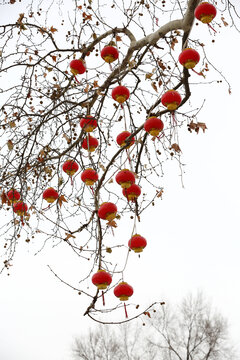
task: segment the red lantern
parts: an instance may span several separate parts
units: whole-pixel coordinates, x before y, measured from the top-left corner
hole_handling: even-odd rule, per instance
[[[162,104],[166,107],[167,107],[168,110],[172,111],[176,110],[181,103],[182,100],[180,95],[177,91],[173,90],[169,90],[165,93],[164,93],[161,99]]]
[[[92,168],[88,168],[84,170],[81,175],[81,179],[87,186],[91,186],[98,180],[98,176],[97,172],[93,169]]]
[[[114,295],[120,299],[122,301],[126,301],[132,296],[134,291],[133,290],[132,286],[125,282],[120,282],[114,289]]]
[[[96,138],[89,136],[88,137],[84,139],[82,143],[82,147],[86,150],[88,150],[90,152],[96,151],[95,150],[98,146],[98,140]]]
[[[112,63],[114,61],[118,59],[119,55],[117,48],[113,46],[106,46],[102,49],[101,53],[101,57],[105,60],[104,61],[108,63]]]
[[[142,252],[145,247],[146,247],[147,243],[146,239],[140,235],[138,234],[136,234],[132,236],[128,243],[129,248],[133,250],[134,250],[135,254],[136,253]]]
[[[127,169],[123,169],[117,174],[115,178],[117,183],[120,184],[123,189],[125,188],[129,188],[134,182],[135,184],[135,176],[131,171]]]
[[[129,200],[134,201],[139,197],[141,193],[141,189],[138,185],[134,184],[132,184],[129,188],[125,189],[123,189],[123,194],[126,198],[127,196],[128,202]]]
[[[12,203],[16,203],[19,199],[20,201],[20,194],[17,190],[11,189],[12,190],[8,191],[7,196],[9,200]]]
[[[13,206],[13,211],[18,215],[22,217],[22,216],[26,214],[28,209],[27,204],[21,201],[14,203]]]
[[[127,142],[125,141],[130,135],[131,137],[131,133],[127,131],[125,131],[121,132],[117,137],[116,140],[118,145],[122,146],[121,147],[125,146]],[[128,148],[134,144],[135,143],[135,139],[134,137],[130,140],[130,144],[126,147]]]
[[[163,122],[159,118],[155,117],[150,117],[145,121],[144,128],[147,132],[153,136],[158,136],[161,131],[162,131],[164,126]]]
[[[53,203],[57,198],[58,200],[59,195],[57,191],[51,187],[47,189],[43,192],[43,199],[44,199],[49,203]]]
[[[68,160],[63,164],[63,168],[62,166],[64,172],[68,174],[70,176],[72,176],[78,171],[79,167],[77,163],[73,160]]]
[[[70,71],[76,76],[78,74],[83,74],[86,70],[85,61],[81,59],[75,59],[70,62]]]
[[[127,100],[129,98],[130,94],[129,90],[124,86],[120,85],[121,86],[118,86],[112,90],[112,98],[117,101],[117,102],[121,104]]]
[[[179,61],[185,68],[190,69],[194,68],[199,61],[200,60],[200,56],[198,52],[195,50],[191,48],[187,48],[183,50],[179,56]]]
[[[133,290],[132,286],[125,282],[120,282],[114,289],[114,295],[120,299],[122,301],[126,301],[132,296],[134,291]],[[128,317],[125,303],[124,302],[124,306],[126,318]]]
[[[211,4],[207,2],[202,2],[204,3],[200,3],[196,8],[194,13],[195,17],[203,23],[209,24],[215,17],[217,12],[215,7]]]
[[[112,278],[110,274],[104,270],[98,270],[98,272],[93,275],[92,278],[92,282],[99,290],[103,290],[107,288],[111,283],[112,282]]]
[[[91,116],[89,115],[85,117],[80,120],[80,124],[81,128],[83,128],[85,132],[92,132],[97,126],[97,120]]]
[[[98,210],[98,214],[99,218],[103,219],[104,220],[111,221],[116,217],[117,209],[116,205],[110,202],[106,202],[102,204],[101,204]]]

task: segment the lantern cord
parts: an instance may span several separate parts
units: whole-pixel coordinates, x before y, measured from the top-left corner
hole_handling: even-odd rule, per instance
[[[126,151],[126,152],[128,160],[130,165],[131,171],[133,171],[132,165],[130,157],[130,156],[127,148]]]
[[[21,217],[21,222],[22,226],[24,226],[23,215]]]
[[[218,32],[208,23],[207,25],[208,25],[210,29],[211,29],[216,33]]]
[[[205,75],[201,72],[200,73],[193,69],[192,70],[193,72],[200,76],[203,76],[205,79]]]
[[[104,291],[102,291],[102,296],[103,306],[105,306],[105,300],[104,295]]]
[[[128,317],[128,316],[125,302],[124,301],[124,305],[125,315],[127,319]]]
[[[80,84],[80,83],[77,78],[76,75],[74,77],[78,84]]]

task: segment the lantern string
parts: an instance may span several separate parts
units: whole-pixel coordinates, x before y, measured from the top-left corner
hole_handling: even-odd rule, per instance
[[[125,302],[124,301],[124,305],[125,315],[127,319],[128,317],[128,316]]]
[[[208,25],[210,29],[211,29],[216,33],[218,32],[208,23],[207,25]]]
[[[105,300],[104,295],[104,291],[102,291],[102,296],[103,306],[105,306]]]
[[[132,172],[133,170],[133,169],[130,157],[128,150],[127,148],[126,150],[127,158],[129,162],[131,170]]]

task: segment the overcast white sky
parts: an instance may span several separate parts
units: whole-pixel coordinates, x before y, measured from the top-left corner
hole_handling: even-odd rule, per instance
[[[210,46],[208,54],[216,67],[220,69],[229,80],[232,86],[232,95],[228,94],[227,86],[223,84],[195,88],[193,98],[204,97],[207,102],[197,120],[206,123],[208,128],[205,134],[185,133],[180,134],[180,146],[183,152],[183,160],[185,164],[184,189],[182,188],[178,169],[175,162],[169,161],[165,171],[164,190],[164,197],[143,216],[138,231],[143,233],[150,243],[140,258],[132,256],[128,272],[128,282],[134,286],[135,292],[133,301],[145,305],[158,300],[177,302],[188,293],[202,290],[220,312],[229,320],[231,335],[235,344],[239,344],[240,322],[239,258],[240,250],[239,223],[239,206],[240,202],[239,141],[240,128],[239,105],[239,58],[236,48],[240,38],[233,29],[227,28],[213,38],[217,41]],[[0,278],[0,360],[71,360],[71,346],[76,335],[82,336],[88,326],[95,326],[92,322],[82,316],[85,309],[86,300],[56,280],[47,268],[47,264],[53,265],[67,280],[71,280],[73,274],[80,269],[67,252],[57,248],[46,248],[42,254],[34,256],[30,245],[22,240],[9,277],[4,273]],[[6,5],[6,9],[15,9]],[[138,279],[136,283],[136,266]],[[207,44],[211,44],[210,37]]]

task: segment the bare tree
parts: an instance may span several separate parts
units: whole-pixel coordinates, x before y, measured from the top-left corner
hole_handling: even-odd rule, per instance
[[[211,310],[211,307],[200,293],[196,297],[190,296],[183,299],[182,303],[178,306],[173,307],[166,305],[159,310],[155,309],[154,315],[149,317],[150,313],[146,313],[147,320],[143,323],[132,323],[131,326],[125,324],[113,329],[104,325],[82,337],[77,339],[73,351],[75,358],[90,360],[111,358],[115,360],[138,360],[142,359],[151,360],[157,359],[162,360],[236,360],[236,352],[235,352],[228,335],[228,327],[226,319],[220,314]]]
[[[144,337],[144,330],[142,326],[134,324],[130,325],[129,323],[120,325],[114,328],[112,326],[104,325],[100,325],[93,331],[89,331],[87,335],[76,339],[73,348],[73,355],[76,360],[80,359],[91,360],[121,360],[119,359],[128,360],[144,360],[155,359],[156,351],[151,346],[147,346],[146,340]]]
[[[188,102],[195,87],[211,73],[213,78],[220,75],[207,57],[207,49],[199,38],[200,34],[190,37],[196,20],[193,13],[201,0],[160,1],[156,0],[131,1],[127,0],[88,0],[81,4],[77,1],[24,1],[24,10],[19,14],[13,11],[17,1],[2,1],[1,10],[7,9],[5,19],[0,28],[0,75],[1,79],[0,130],[1,147],[0,160],[1,220],[0,236],[4,239],[1,246],[4,268],[9,270],[21,237],[31,244],[38,237],[42,242],[37,251],[41,251],[46,244],[68,247],[81,264],[83,272],[75,285],[51,269],[59,279],[75,291],[86,295],[90,299],[85,314],[97,320],[104,312],[101,300],[102,293],[91,284],[91,275],[99,270],[107,271],[114,279],[115,285],[125,278],[125,271],[130,258],[128,240],[137,234],[137,227],[145,210],[162,197],[163,189],[159,180],[164,174],[164,165],[167,159],[174,159],[181,172],[182,165],[179,135],[181,131],[205,131],[207,126],[197,118],[203,99],[192,105]],[[220,33],[228,23],[238,25],[239,19],[236,9],[229,0],[214,2],[219,15],[209,28],[209,37],[217,29]],[[188,64],[179,61],[179,55],[189,47],[199,54],[198,75],[189,69],[198,61],[193,60]],[[131,182],[124,183],[123,190],[115,181],[116,174],[127,168],[134,176],[134,191],[127,190]],[[119,232],[122,226],[129,229],[128,238],[117,242],[110,249],[105,240],[115,232]],[[86,183],[74,172],[78,170],[82,173],[90,167],[95,175],[95,184]],[[116,210],[100,215],[101,203],[114,203]],[[113,44],[118,55],[104,56],[102,50]],[[177,95],[177,99],[167,102],[162,101],[165,93]],[[117,134],[128,131],[128,136],[124,141],[116,142]],[[117,86],[125,86],[123,94],[114,94]],[[113,248],[118,254],[115,260],[111,254]],[[155,125],[149,128],[153,116]],[[80,127],[82,118],[87,124]],[[94,123],[87,131],[88,122]],[[117,305],[113,304],[111,310],[118,309]],[[199,27],[208,26],[199,22]],[[193,75],[197,80],[189,81]],[[94,136],[88,135],[94,129]]]
[[[234,359],[235,357],[233,349],[229,342],[228,335],[228,327],[227,322],[221,314],[212,311],[210,306],[200,293],[196,297],[190,296],[184,298],[181,304],[178,308],[161,308],[161,311],[151,320],[151,324],[154,328],[153,339],[148,339],[149,344],[158,351],[160,357],[166,360],[213,360]]]

